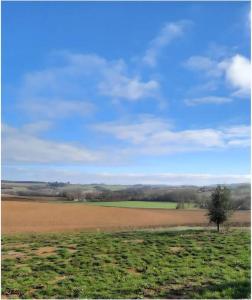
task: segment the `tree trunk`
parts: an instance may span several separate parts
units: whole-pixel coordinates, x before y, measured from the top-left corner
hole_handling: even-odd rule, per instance
[[[217,230],[219,233],[219,223],[217,223]]]

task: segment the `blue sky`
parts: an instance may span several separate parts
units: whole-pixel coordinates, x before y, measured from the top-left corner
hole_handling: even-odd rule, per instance
[[[2,97],[2,179],[29,180],[57,180],[86,183],[93,182],[115,183],[198,184],[244,182],[249,180],[250,162],[250,2],[186,2],[142,3],[38,2],[3,2],[2,7]]]

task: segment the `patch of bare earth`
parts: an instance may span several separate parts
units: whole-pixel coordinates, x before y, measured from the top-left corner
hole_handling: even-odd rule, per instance
[[[122,242],[127,243],[132,243],[139,244],[137,243],[142,243],[145,241],[142,239],[136,239],[132,240],[125,240]]]
[[[149,297],[161,292],[163,293],[161,294],[166,294],[166,299],[185,299],[189,291],[194,291],[192,290],[198,289],[198,283],[192,280],[191,280],[187,282],[183,284],[184,283],[179,283],[171,281],[172,282],[167,282],[167,284],[156,289],[145,289],[145,297]]]
[[[77,250],[77,244],[70,244],[68,245],[67,246],[67,250],[71,253],[75,253]]]
[[[173,246],[175,247],[171,247],[169,248],[170,252],[174,253],[178,253],[184,250],[184,248],[183,247],[179,247]]]
[[[56,249],[55,247],[45,246],[47,247],[41,247],[38,249],[37,249],[35,253],[39,256],[49,256],[54,253],[55,253]]]
[[[1,295],[1,299],[20,299],[20,293],[17,292],[17,294],[12,293],[8,294],[5,294]]]
[[[131,268],[127,269],[128,273],[139,276],[140,274],[141,276],[141,272],[139,272],[135,269],[134,268]]]
[[[54,284],[65,279],[66,278],[68,277],[64,275],[60,275],[62,276],[57,276],[53,279],[50,281],[49,280],[49,284]]]
[[[14,251],[9,251],[5,254],[2,254],[2,259],[18,259],[26,257],[26,254],[21,252],[19,252],[12,250]]]
[[[2,234],[26,232],[57,232],[81,230],[91,231],[108,230],[120,230],[142,228],[184,226],[208,226],[208,221],[205,210],[169,210],[122,208],[93,206],[82,204],[43,203],[36,202],[14,201],[2,201]],[[231,223],[237,224],[245,226],[250,226],[250,211],[236,211],[231,219]]]

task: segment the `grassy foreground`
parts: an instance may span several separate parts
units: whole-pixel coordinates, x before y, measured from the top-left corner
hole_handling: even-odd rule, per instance
[[[143,208],[162,209],[175,209],[177,205],[177,203],[173,202],[160,202],[142,201],[115,201],[111,202],[89,202],[90,205],[104,206],[113,207],[133,208]],[[185,204],[185,208],[193,208],[195,207],[191,204]]]
[[[10,298],[230,298],[249,298],[250,292],[250,232],[246,230],[234,230],[225,234],[212,231],[194,230],[176,231],[147,231],[112,233],[80,233],[7,236],[2,237],[2,294]]]

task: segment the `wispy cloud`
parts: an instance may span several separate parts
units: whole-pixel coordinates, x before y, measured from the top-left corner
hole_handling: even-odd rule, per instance
[[[224,97],[211,96],[207,96],[207,97],[196,98],[186,99],[184,100],[185,104],[189,106],[193,106],[207,104],[223,104],[228,103],[233,101],[233,99],[232,98]]]
[[[221,58],[215,59],[210,57],[202,56],[193,56],[188,59],[183,65],[189,69],[200,72],[209,79],[210,77],[219,81],[224,79],[228,87],[233,90],[232,96],[243,97],[247,97],[250,95],[251,83],[251,64],[249,59],[244,56],[239,54],[236,54],[232,56],[227,58]]]
[[[152,67],[156,66],[158,57],[159,57],[165,47],[169,45],[172,41],[184,35],[185,32],[188,27],[191,26],[192,22],[191,21],[187,21],[183,20],[185,21],[180,21],[176,22],[168,23],[165,24],[157,35],[150,43],[148,48],[147,49],[143,58],[143,63]]]
[[[88,163],[101,160],[102,156],[98,151],[93,151],[80,147],[66,143],[56,142],[40,138],[35,134],[34,129],[35,128],[37,134],[37,130],[43,124],[29,124],[20,129],[19,129],[4,125],[2,129],[2,156],[4,164],[21,163],[84,163],[82,162]]]
[[[24,132],[31,134],[35,134],[46,131],[53,127],[53,123],[51,121],[45,120],[47,121],[38,121],[30,123],[25,124],[21,129]],[[3,125],[4,130],[11,130],[11,128],[5,125],[4,127]]]
[[[32,72],[25,74],[18,90],[18,107],[35,118],[39,115],[52,119],[72,116],[77,115],[89,115],[93,113],[95,109],[94,101],[101,97],[105,97],[109,102],[112,99],[134,101],[151,98],[156,99],[159,97],[159,84],[155,79],[143,80],[140,74],[136,74],[130,70],[125,62],[121,59],[113,61],[109,61],[102,57],[94,54],[81,54],[62,51],[54,53],[58,63],[43,70]]]
[[[136,77],[130,79],[124,76],[117,75],[112,78],[106,78],[99,86],[99,90],[101,94],[112,97],[116,99],[118,98],[125,99],[133,101],[136,101],[140,99],[154,97],[159,89],[159,83],[155,80],[151,80],[146,82],[142,82]]]
[[[120,140],[124,140],[128,141],[132,144],[139,144],[144,143],[156,133],[158,132],[162,132],[169,129],[171,127],[171,123],[166,120],[163,120],[154,116],[148,115],[146,116],[140,116],[137,121],[133,121],[129,120],[129,122],[110,122],[99,124],[94,125],[93,128],[97,131],[107,134],[110,134],[116,138]]]
[[[99,78],[97,83],[96,92],[104,96],[115,99],[122,99],[132,101],[136,101],[147,98],[152,98],[158,95],[159,88],[159,84],[156,80],[152,79],[148,80],[142,80],[140,74],[136,75],[131,73],[125,61],[121,59],[114,61],[110,61],[100,58],[100,63],[92,66],[89,59],[87,60],[86,55],[78,55],[78,63],[86,67],[87,62],[91,70],[94,76],[98,76]],[[75,55],[71,54],[70,57],[73,62],[75,59]]]
[[[246,125],[233,126],[222,128],[214,128],[183,130],[179,131],[174,129],[170,122],[156,117],[148,116],[142,116],[138,121],[132,122],[110,122],[93,125],[92,129],[102,135],[104,140],[108,135],[111,142],[111,137],[121,142],[115,147],[110,142],[101,146],[97,145],[91,149],[83,145],[66,142],[54,141],[41,137],[41,133],[51,128],[52,124],[45,121],[41,122],[29,123],[18,129],[4,124],[2,132],[2,156],[4,164],[26,163],[47,164],[54,163],[67,164],[65,163],[73,164],[80,163],[100,165],[117,165],[132,164],[140,157],[144,157],[152,156],[156,157],[184,152],[195,152],[211,150],[223,150],[231,148],[242,148],[250,146],[250,127]]]
[[[184,66],[191,70],[203,72],[206,75],[210,77],[220,77],[223,73],[222,69],[219,66],[219,65],[218,61],[215,60],[205,56],[191,56],[184,64]]]
[[[215,128],[197,129],[176,131],[171,128],[169,123],[164,120],[156,118],[148,118],[132,123],[124,123],[116,122],[104,123],[96,125],[94,129],[112,136],[117,139],[128,143],[128,147],[125,148],[123,152],[129,155],[133,153],[137,154],[154,155],[165,155],[173,153],[202,151],[211,150],[226,149],[230,147],[249,147],[250,143],[250,127],[246,125],[242,125],[223,128]]]
[[[57,119],[71,117],[78,115],[80,116],[84,116],[92,114],[96,110],[95,106],[92,102],[88,101],[82,101],[57,99],[50,97],[37,97],[35,96],[30,99],[26,101],[22,101],[18,106],[18,108],[22,109],[25,113],[35,118],[39,117],[51,119]]]

